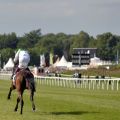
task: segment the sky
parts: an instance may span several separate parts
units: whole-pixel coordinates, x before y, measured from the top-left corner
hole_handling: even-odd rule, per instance
[[[86,31],[89,35],[94,36],[105,33],[106,32],[110,32],[117,35],[120,35],[120,0],[0,0],[0,34],[6,33],[7,34],[13,32],[14,32],[19,36],[21,36],[33,30],[41,29],[41,33],[44,34],[50,33],[54,33],[56,34],[62,32],[66,34],[77,34],[81,31]]]

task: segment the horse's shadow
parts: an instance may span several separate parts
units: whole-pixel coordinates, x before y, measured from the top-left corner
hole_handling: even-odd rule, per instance
[[[70,111],[68,112],[50,112],[50,114],[55,115],[76,115],[89,114],[95,114],[100,112],[96,112],[92,111],[94,112],[84,111]]]

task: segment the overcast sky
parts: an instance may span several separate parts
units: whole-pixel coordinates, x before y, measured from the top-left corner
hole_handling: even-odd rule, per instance
[[[120,35],[120,0],[0,0],[0,34],[7,33],[15,32],[18,35],[24,35],[24,33],[27,33],[31,31],[31,30],[35,30],[41,28],[41,30],[42,34],[51,33],[56,33],[63,32],[67,34],[76,34],[80,32],[82,30],[86,32],[90,35],[92,36],[96,36],[97,34],[101,34],[105,32],[111,32],[114,34]]]

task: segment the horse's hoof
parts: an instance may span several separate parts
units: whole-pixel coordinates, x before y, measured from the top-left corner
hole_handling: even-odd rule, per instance
[[[14,109],[14,112],[17,112],[17,109]]]
[[[35,112],[35,108],[33,108],[32,111]]]
[[[10,97],[8,95],[7,99],[10,100]]]

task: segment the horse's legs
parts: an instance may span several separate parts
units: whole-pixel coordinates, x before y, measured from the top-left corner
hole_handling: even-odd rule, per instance
[[[15,86],[11,85],[8,95],[7,99],[10,99],[12,90],[16,89],[15,88]]]
[[[30,99],[32,103],[32,110],[35,111],[35,109],[34,98],[33,99],[34,95],[34,92],[32,91],[31,90]]]
[[[21,114],[22,114],[24,103],[22,96],[20,101],[21,107],[20,115]]]
[[[23,97],[23,90],[20,95],[20,105],[21,107],[20,114],[22,114],[24,104]]]
[[[20,97],[17,98],[17,103],[14,110],[16,112],[18,108],[18,105],[20,101]]]
[[[17,111],[19,102],[20,102],[21,110],[20,109],[20,114],[22,114],[23,108],[24,103],[23,98],[22,96],[23,92],[18,94],[20,95],[18,96],[16,105],[14,111],[16,112]]]

